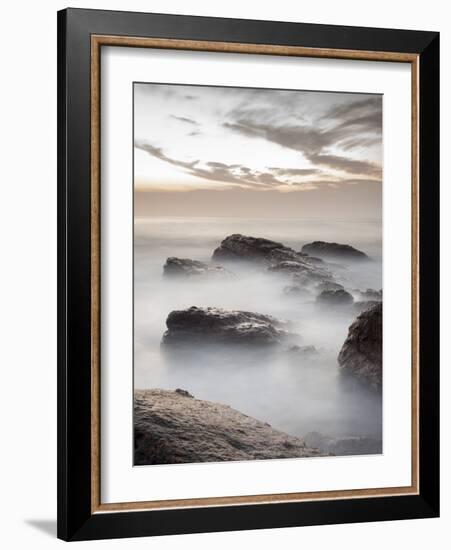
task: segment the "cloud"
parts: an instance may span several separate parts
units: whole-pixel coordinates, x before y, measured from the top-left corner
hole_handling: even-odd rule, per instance
[[[378,96],[335,106],[319,117],[314,117],[307,123],[301,118],[301,123],[280,123],[276,105],[272,111],[267,108],[258,109],[254,106],[247,111],[243,105],[229,112],[227,120],[222,123],[223,127],[247,137],[263,139],[289,149],[299,152],[312,163],[314,170],[316,166],[372,178],[381,178],[381,167],[376,163],[347,156],[346,153],[355,149],[364,149],[381,143],[382,123],[382,98]]]
[[[164,162],[180,168],[187,174],[213,182],[223,183],[230,187],[252,188],[257,189],[286,189],[291,187],[311,189],[318,184],[308,176],[315,176],[321,172],[317,169],[297,169],[278,167],[270,167],[263,170],[255,170],[241,164],[229,164],[215,161],[201,162],[199,160],[185,161],[168,156],[162,149],[147,142],[135,141],[135,147]]]
[[[382,99],[380,95],[356,101],[342,105],[336,106],[327,111],[325,115],[323,115],[322,119],[337,119],[341,120],[350,119],[357,116],[361,116],[361,113],[378,113],[381,117],[382,113]]]
[[[368,176],[368,178],[380,178],[382,173],[381,167],[377,164],[372,162],[357,160],[335,155],[325,154],[314,154],[312,155],[308,155],[308,159],[314,164],[328,167],[351,174],[356,174]]]
[[[198,122],[191,118],[182,116],[172,115],[168,115],[172,118],[185,123],[192,125],[198,126],[200,125]]]
[[[142,150],[146,152],[152,156],[168,163],[175,166],[183,168],[187,170],[191,169],[199,162],[198,160],[190,162],[187,162],[171,158],[166,155],[160,147],[154,146],[147,142],[139,141],[135,141],[135,147]]]
[[[288,168],[270,167],[269,169],[274,172],[278,175],[285,176],[307,176],[319,173],[321,170],[314,168],[302,169]]]

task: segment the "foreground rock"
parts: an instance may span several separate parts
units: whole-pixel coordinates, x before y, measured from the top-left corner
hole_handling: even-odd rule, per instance
[[[306,446],[303,439],[291,436],[276,430],[267,424],[239,412],[226,405],[196,399],[189,395],[184,395],[183,390],[171,391],[154,389],[134,391],[134,435],[135,465],[228,461],[290,458],[324,456],[330,454]]]
[[[379,303],[362,312],[351,325],[349,328],[348,335],[338,356],[338,361],[343,373],[350,375],[357,380],[374,389],[380,391],[382,386],[382,303]]]
[[[321,258],[340,259],[353,259],[360,260],[369,259],[365,253],[347,244],[331,243],[320,241],[314,241],[316,242],[309,243],[303,246],[302,253],[317,256]]]
[[[189,259],[185,259],[174,257],[168,257],[164,266],[164,276],[183,276],[188,277],[211,276],[209,275],[226,277],[232,275],[231,272],[220,266],[210,264],[200,261]]]
[[[334,437],[323,435],[318,432],[310,432],[304,436],[304,440],[307,446],[317,448],[334,455],[341,456],[375,454],[382,454],[382,440],[377,438],[362,436]]]
[[[164,333],[162,343],[168,346],[202,343],[202,345],[215,344],[234,344],[255,345],[259,346],[280,344],[284,342],[297,339],[299,335],[289,332],[289,322],[279,320],[271,316],[257,313],[235,310],[227,310],[213,307],[201,308],[194,306],[188,309],[172,311],[166,319],[167,331]]]

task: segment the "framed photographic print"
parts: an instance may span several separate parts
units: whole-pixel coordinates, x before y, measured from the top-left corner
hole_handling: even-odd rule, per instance
[[[59,366],[58,375],[58,537],[74,540],[432,517],[439,514],[438,321],[439,35],[431,32],[70,9],[58,13]]]

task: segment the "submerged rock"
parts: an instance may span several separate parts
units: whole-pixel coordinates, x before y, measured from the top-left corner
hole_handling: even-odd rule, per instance
[[[347,244],[332,243],[321,241],[314,241],[303,246],[302,251],[303,253],[310,254],[323,258],[346,259],[355,259],[360,260],[365,259],[369,259],[365,253]]]
[[[163,336],[162,344],[170,346],[185,344],[202,343],[203,345],[214,344],[271,345],[280,344],[291,339],[296,339],[300,336],[289,331],[289,323],[264,314],[235,310],[228,310],[212,307],[201,308],[194,306],[188,309],[171,311],[166,320],[167,330]]]
[[[372,307],[363,311],[349,327],[348,335],[337,358],[342,372],[351,376],[373,389],[381,391],[382,385],[382,302]]]
[[[339,289],[335,290],[323,290],[319,295],[315,301],[321,306],[335,306],[352,305],[354,301],[352,295],[343,289]]]
[[[325,456],[331,454],[306,446],[302,438],[291,436],[274,429],[269,425],[246,415],[226,405],[197,399],[172,391],[155,389],[151,390],[136,390],[134,396],[134,465],[189,463],[310,457]]]
[[[220,266],[209,264],[205,262],[189,259],[185,259],[174,257],[168,257],[164,266],[164,276],[183,276],[190,277],[195,276],[195,277],[208,275],[231,276],[231,272]]]
[[[316,357],[320,354],[319,353],[316,347],[312,345],[307,345],[303,346],[297,345],[292,345],[288,350],[289,353],[296,356],[306,357],[311,358]]]
[[[292,296],[306,300],[310,301],[314,296],[309,289],[302,285],[296,284],[291,285],[286,285],[283,289],[284,294],[288,296]]]
[[[324,435],[318,432],[310,432],[304,436],[305,443],[310,447],[318,448],[325,452],[328,452],[338,456],[360,455],[371,454],[382,454],[382,439],[365,436],[357,436],[335,437]]]
[[[318,283],[316,287],[316,290],[320,293],[324,291],[329,291],[344,290],[344,289],[343,285],[333,281],[323,281],[319,283]]]
[[[352,291],[359,301],[373,301],[375,302],[382,301],[382,289],[380,290],[371,289],[367,289],[364,291],[356,289]]]

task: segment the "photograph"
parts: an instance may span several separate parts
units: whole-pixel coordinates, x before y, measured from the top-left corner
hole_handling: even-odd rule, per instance
[[[133,418],[135,466],[233,461],[315,458],[383,454],[383,340],[382,336],[383,270],[383,94],[342,92],[133,82]]]

